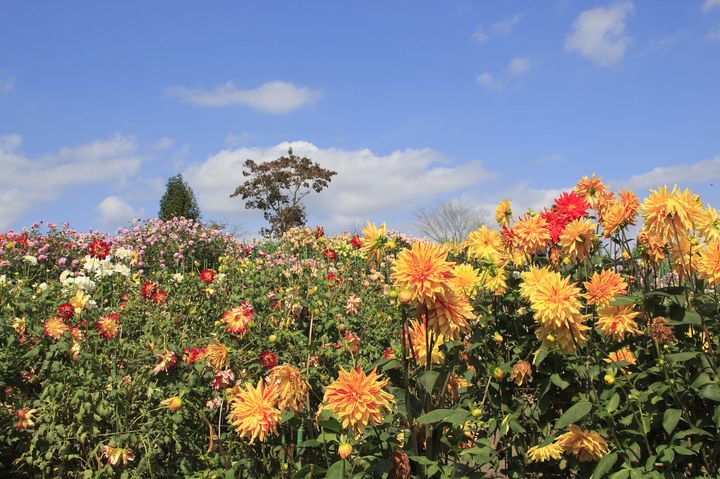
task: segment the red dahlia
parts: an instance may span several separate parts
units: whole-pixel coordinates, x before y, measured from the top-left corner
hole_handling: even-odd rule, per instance
[[[332,249],[329,248],[324,250],[322,254],[323,256],[331,261],[335,261],[337,258],[337,253]]]
[[[153,300],[155,294],[158,290],[158,285],[151,281],[146,281],[142,286],[141,290],[141,294],[145,300]]]
[[[89,247],[89,253],[91,257],[97,258],[102,260],[106,258],[110,252],[110,245],[106,242],[100,239],[96,239],[92,241]]]
[[[73,317],[75,313],[74,308],[71,304],[67,303],[62,303],[58,308],[58,316],[65,320],[69,320]]]
[[[568,217],[567,222],[587,216],[587,210],[589,206],[583,197],[579,196],[573,190],[570,193],[566,192],[563,193],[554,201],[553,210],[563,216]]]
[[[350,243],[355,249],[359,249],[362,247],[362,243],[359,236],[356,234],[355,234],[350,241]]]
[[[547,223],[550,234],[553,242],[557,243],[562,233],[569,221],[568,217],[554,210],[545,209],[539,214]]]
[[[259,358],[260,362],[266,369],[270,369],[276,366],[277,362],[277,358],[276,354],[268,350],[261,352]]]
[[[200,280],[207,284],[209,284],[213,282],[215,277],[215,273],[213,270],[207,269],[203,269],[199,274],[199,276]]]

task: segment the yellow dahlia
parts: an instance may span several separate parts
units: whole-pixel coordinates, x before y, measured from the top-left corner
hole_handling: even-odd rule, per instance
[[[580,316],[574,316],[572,322],[562,325],[542,325],[536,331],[536,335],[546,349],[553,349],[563,354],[571,354],[576,352],[577,346],[583,345],[588,340],[585,334],[590,328],[582,323],[584,317]]]
[[[610,303],[616,295],[624,294],[627,290],[627,283],[619,274],[611,270],[604,270],[600,273],[594,272],[589,282],[583,283],[586,290],[585,297],[589,305],[595,305],[602,306]]]
[[[230,424],[241,437],[249,437],[251,445],[257,439],[264,441],[270,434],[274,434],[281,419],[281,411],[276,407],[278,400],[278,387],[274,384],[267,384],[261,379],[254,388],[250,382],[245,384],[244,389],[240,388],[234,389],[230,401],[230,412],[229,416]]]
[[[480,272],[468,264],[457,264],[451,269],[452,276],[449,283],[450,287],[466,295],[471,296],[481,284]]]
[[[497,296],[500,296],[504,294],[507,288],[507,271],[503,265],[490,265],[484,267],[480,275],[480,280],[482,288],[492,293]]]
[[[522,282],[520,285],[520,295],[524,298],[530,300],[532,296],[537,290],[537,286],[543,282],[547,276],[555,274],[546,267],[539,268],[535,266],[531,266],[529,271],[521,273]]]
[[[715,241],[707,244],[700,252],[697,261],[697,268],[700,274],[701,278],[706,279],[710,284],[715,285],[720,284],[720,242]]]
[[[532,380],[532,369],[531,365],[528,361],[522,360],[524,361],[519,361],[513,365],[511,373],[511,380],[519,386],[528,385]]]
[[[160,405],[169,409],[172,414],[182,407],[182,399],[178,396],[174,396],[161,401]]]
[[[511,203],[509,199],[504,199],[499,202],[496,208],[495,213],[495,217],[496,221],[499,226],[509,226],[511,221],[512,215]]]
[[[559,445],[563,450],[576,456],[576,458],[582,462],[587,462],[598,461],[610,451],[604,438],[597,433],[586,430],[582,430],[572,423],[569,427],[569,431],[556,438],[555,444]]]
[[[593,172],[591,179],[584,175],[582,178],[577,184],[574,190],[579,196],[583,197],[591,208],[596,208],[598,204],[598,199],[604,196],[606,188],[602,181],[602,177],[597,178]]]
[[[69,299],[69,303],[74,307],[75,314],[80,314],[83,309],[90,298],[90,296],[86,294],[80,288],[73,297]]]
[[[377,374],[375,370],[366,375],[361,369],[344,370],[341,366],[338,378],[333,383],[326,387],[322,407],[334,413],[340,421],[343,428],[349,428],[354,432],[361,432],[368,424],[377,425],[383,421],[383,413],[389,412],[394,402],[394,397],[382,389],[388,385],[388,380]]]
[[[485,259],[492,260],[497,257],[502,248],[502,243],[500,235],[498,231],[488,229],[486,225],[482,225],[479,229],[470,233],[464,243],[470,257],[480,260]]]
[[[636,335],[639,331],[635,319],[640,313],[633,311],[633,306],[629,305],[615,306],[607,305],[599,308],[598,311],[599,318],[597,324],[603,335],[615,341],[622,341],[626,334]]]
[[[379,228],[372,222],[368,221],[367,226],[362,229],[361,250],[370,258],[374,258],[378,260],[381,258],[388,241],[387,234],[387,228],[384,222]]]
[[[602,218],[603,234],[605,238],[609,238],[618,231],[630,225],[635,224],[635,219],[637,215],[639,207],[639,201],[636,195],[632,191],[619,189],[619,200],[613,199],[603,212]]]
[[[670,242],[670,259],[674,272],[682,279],[692,276],[696,273],[697,267],[697,253],[699,252],[698,239],[695,237],[684,236],[679,238],[679,242]]]
[[[559,243],[563,251],[568,257],[571,262],[582,261],[589,256],[594,244],[596,238],[595,227],[588,219],[580,218],[569,222],[565,227],[560,237]]]
[[[555,443],[544,446],[534,446],[528,449],[527,453],[531,462],[544,462],[552,460],[558,460],[562,458],[563,450],[559,444]]]
[[[427,361],[427,357],[428,341],[434,342],[433,348],[431,354],[431,364],[441,364],[445,361],[444,353],[440,351],[439,346],[444,343],[443,337],[432,332],[427,332],[425,321],[421,321],[411,320],[406,333],[407,337],[408,348],[412,348],[413,357],[418,365],[425,365]]]
[[[649,231],[657,234],[667,242],[675,241],[676,234],[680,237],[687,235],[688,231],[693,230],[702,223],[703,209],[699,196],[686,189],[682,191],[675,185],[671,192],[666,185],[651,191],[650,196],[644,200],[641,210],[645,223],[644,227]]]
[[[49,319],[44,323],[44,334],[52,339],[56,340],[63,336],[66,331],[70,330],[70,327],[60,318],[56,316]]]
[[[277,386],[279,393],[278,407],[282,410],[288,409],[298,413],[302,407],[305,400],[308,389],[307,383],[302,379],[300,371],[294,366],[287,364],[283,364],[274,367],[269,371],[266,382]]]
[[[447,252],[445,248],[425,241],[418,241],[409,249],[405,249],[399,253],[392,266],[392,278],[398,286],[411,291],[413,300],[418,302],[433,301],[438,294],[443,294],[447,280],[451,277],[451,271],[454,264],[447,261]]]
[[[558,273],[551,273],[543,278],[536,288],[531,297],[531,307],[535,314],[535,318],[541,325],[560,326],[577,322],[581,314],[582,305],[580,301],[579,288],[570,283],[570,276],[564,278]]]
[[[617,351],[609,353],[608,357],[603,360],[607,363],[613,363],[626,362],[630,365],[634,365],[638,362],[629,347],[624,347]]]
[[[222,320],[226,325],[225,330],[233,334],[244,335],[254,316],[254,310],[251,304],[246,299],[237,307],[232,308],[223,314]]]
[[[638,245],[648,260],[654,264],[660,264],[666,257],[666,241],[662,239],[659,235],[649,232],[643,226],[643,230],[639,234],[637,239]]]
[[[217,372],[226,368],[228,357],[228,351],[227,347],[216,341],[213,343],[208,345],[205,350],[204,357],[208,364]]]
[[[551,241],[551,237],[547,222],[541,215],[530,216],[526,214],[523,218],[519,219],[514,226],[513,230],[517,243],[523,252],[528,255],[532,255],[538,251],[544,249]]]
[[[446,287],[443,295],[437,296],[433,302],[427,304],[427,327],[436,334],[442,336],[447,339],[454,340],[459,339],[461,335],[468,331],[470,327],[469,321],[475,317],[467,296]]]
[[[720,216],[714,208],[709,205],[703,210],[696,226],[702,238],[707,242],[715,242],[720,241]]]

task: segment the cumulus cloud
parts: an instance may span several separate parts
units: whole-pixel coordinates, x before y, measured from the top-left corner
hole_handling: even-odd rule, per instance
[[[487,42],[488,38],[487,34],[486,34],[482,28],[482,27],[478,26],[475,30],[472,35],[472,38],[477,42],[482,44]]]
[[[509,34],[520,21],[524,16],[524,12],[521,12],[500,21],[493,23],[490,28],[494,33],[499,34]]]
[[[634,5],[630,2],[621,2],[609,7],[601,7],[585,10],[575,19],[570,34],[566,37],[565,44],[566,51],[576,51],[590,59],[598,65],[604,67],[609,67],[618,63],[622,58],[632,39],[625,32],[625,20],[634,10]]]
[[[720,7],[720,0],[705,0],[702,6],[702,10],[705,14],[706,13],[715,8],[716,8]]]
[[[100,215],[99,221],[106,227],[112,227],[121,225],[126,223],[130,220],[142,216],[142,211],[136,210],[127,202],[119,196],[108,196],[98,204],[97,209]]]
[[[492,74],[488,72],[484,72],[476,77],[477,82],[489,90],[500,90],[504,88],[503,82],[498,79]]]
[[[19,134],[0,136],[0,217],[0,228],[6,228],[16,219],[38,204],[55,200],[66,189],[80,185],[105,183],[113,181],[121,181],[137,172],[142,161],[134,138],[117,134],[107,139],[94,141],[77,147],[65,147],[55,153],[31,158],[18,151],[23,141]]]
[[[616,182],[621,186],[635,190],[639,193],[643,190],[665,184],[671,185],[676,184],[686,184],[701,183],[720,179],[720,156],[690,164],[683,164],[671,166],[657,167],[645,173],[633,176],[628,179],[622,181]]]
[[[528,58],[522,57],[518,57],[511,60],[508,65],[508,71],[512,74],[517,75],[521,75],[527,72],[531,69],[531,62]]]
[[[378,155],[367,149],[357,150],[344,150],[332,148],[321,148],[305,141],[285,142],[269,148],[242,148],[221,151],[201,163],[192,164],[184,174],[196,193],[202,210],[210,213],[230,215],[248,220],[261,217],[258,212],[246,210],[240,198],[229,198],[229,194],[246,179],[242,176],[242,164],[249,158],[260,162],[272,160],[287,153],[290,146],[296,155],[306,155],[324,167],[337,172],[328,189],[319,194],[308,197],[306,204],[312,220],[334,230],[339,230],[364,223],[368,218],[383,221],[404,216],[419,202],[468,189],[494,177],[478,160],[456,166],[439,153],[430,149],[410,149],[395,151],[387,155]]]
[[[178,98],[185,103],[202,107],[224,107],[236,105],[248,106],[264,112],[276,114],[289,113],[315,100],[320,96],[320,92],[306,87],[297,86],[292,83],[279,81],[266,82],[255,89],[238,89],[233,82],[228,82],[210,90],[200,88],[194,89],[183,86],[174,86],[167,89],[170,95]]]

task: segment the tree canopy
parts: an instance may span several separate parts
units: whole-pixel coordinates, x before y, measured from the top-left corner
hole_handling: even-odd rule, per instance
[[[182,174],[178,174],[169,178],[167,182],[166,190],[160,201],[160,210],[158,215],[159,219],[166,221],[176,217],[184,217],[189,219],[198,220],[201,215],[193,190],[183,178]]]

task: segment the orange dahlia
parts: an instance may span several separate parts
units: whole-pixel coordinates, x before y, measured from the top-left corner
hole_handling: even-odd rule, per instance
[[[471,296],[483,282],[478,271],[469,264],[458,264],[453,267],[451,271],[452,275],[450,279],[449,286],[459,292]]]
[[[594,272],[589,282],[583,283],[586,290],[585,297],[589,305],[595,305],[602,306],[610,303],[616,295],[625,294],[627,290],[627,283],[619,274],[611,270],[602,270],[600,274]]]
[[[504,199],[499,202],[496,208],[495,215],[496,222],[500,226],[509,226],[512,218],[512,213],[511,204],[509,199]]]
[[[561,235],[559,243],[564,253],[566,253],[571,262],[582,261],[589,256],[594,244],[596,238],[595,227],[588,219],[575,219],[566,225]]]
[[[97,322],[95,322],[95,325],[98,329],[99,335],[106,339],[111,339],[118,335],[120,331],[119,315],[116,313],[110,313],[110,314],[101,316]]]
[[[444,354],[438,347],[444,343],[443,337],[427,331],[425,318],[423,315],[423,321],[411,320],[406,332],[408,348],[411,348],[413,355],[418,365],[426,365],[427,359],[428,341],[434,342],[433,348],[431,354],[431,364],[439,364],[443,363],[445,359]]]
[[[447,252],[445,248],[425,241],[418,241],[409,249],[405,249],[399,253],[392,266],[392,278],[398,286],[411,291],[413,300],[419,302],[434,301],[437,296],[444,293],[446,281],[451,277],[451,271],[454,264],[447,261]]]
[[[251,304],[246,299],[237,307],[232,308],[223,314],[222,320],[226,325],[225,330],[233,334],[238,334],[243,337],[254,316],[254,310]]]
[[[654,264],[658,264],[664,260],[666,256],[666,241],[662,239],[659,235],[650,232],[643,228],[643,229],[639,234],[637,240],[639,248],[650,262]]]
[[[379,228],[372,222],[369,221],[366,227],[362,229],[363,236],[360,240],[361,244],[361,250],[370,258],[374,258],[378,260],[381,258],[388,241],[387,234],[387,228],[384,222]]]
[[[615,306],[607,305],[599,308],[598,313],[599,317],[597,324],[603,335],[615,341],[622,341],[626,334],[636,335],[639,331],[635,319],[640,313],[633,311],[633,306],[629,305]]]
[[[576,322],[581,314],[582,305],[580,301],[580,290],[575,285],[570,283],[570,276],[564,278],[558,273],[551,273],[543,278],[541,282],[537,285],[534,293],[531,297],[531,307],[535,314],[535,319],[542,325],[552,325],[559,326]]]
[[[530,462],[543,462],[553,460],[558,460],[562,458],[563,450],[559,444],[553,443],[545,446],[534,446],[528,449],[527,453],[530,460]]]
[[[445,338],[453,340],[459,339],[461,335],[469,330],[470,325],[469,321],[474,318],[473,310],[466,296],[447,287],[442,296],[437,296],[433,302],[427,304],[427,327],[436,334]]]
[[[257,438],[262,442],[271,434],[275,433],[282,415],[280,410],[276,407],[278,400],[279,391],[276,384],[267,384],[261,379],[254,388],[251,383],[245,383],[244,389],[240,388],[233,389],[230,404],[229,423],[241,437],[249,437],[251,445]]]
[[[298,413],[303,405],[308,389],[307,383],[302,379],[300,371],[295,367],[289,364],[283,364],[274,367],[268,373],[266,380],[267,383],[276,385],[278,389],[278,407],[282,410],[288,409]]]
[[[720,242],[710,242],[700,251],[696,266],[702,278],[707,280],[710,284],[715,285],[720,284]]]
[[[470,233],[464,243],[464,246],[467,250],[470,257],[480,260],[485,259],[492,260],[497,257],[502,247],[502,243],[500,233],[496,230],[489,230],[486,225],[482,225],[479,229]]]
[[[576,458],[582,462],[587,462],[598,461],[610,451],[604,438],[597,433],[586,430],[582,430],[572,423],[569,427],[569,431],[557,437],[555,443],[561,446],[564,452],[572,453]]]
[[[526,214],[515,223],[513,230],[518,245],[525,254],[531,255],[548,246],[551,241],[551,237],[547,222],[541,215],[530,216]]]
[[[52,339],[56,340],[63,336],[65,332],[71,328],[63,321],[58,317],[52,317],[44,322],[44,334]]]
[[[208,345],[205,349],[204,357],[208,364],[217,372],[225,369],[228,359],[228,351],[227,347],[216,341],[213,343]]]
[[[624,347],[617,351],[609,353],[608,357],[603,360],[607,363],[616,363],[625,362],[630,365],[634,365],[638,362],[629,347]]]
[[[596,208],[599,199],[604,195],[607,188],[602,181],[602,177],[597,178],[593,172],[591,179],[586,176],[584,176],[577,184],[574,191],[585,200],[591,208]]]
[[[528,271],[521,273],[520,295],[524,298],[530,300],[532,296],[537,290],[538,285],[542,283],[548,275],[555,274],[546,267],[540,268],[532,265]]]
[[[377,374],[375,370],[366,375],[361,369],[344,370],[341,366],[338,378],[333,383],[326,387],[323,402],[323,409],[327,409],[336,415],[344,428],[349,428],[355,432],[360,432],[369,424],[377,425],[383,421],[383,412],[389,412],[394,402],[394,397],[382,389],[388,385],[388,380]]]
[[[522,360],[524,361],[519,361],[513,365],[511,373],[511,380],[519,386],[528,385],[532,380],[532,369],[531,365],[528,361]]]
[[[702,205],[698,195],[694,194],[688,189],[681,191],[676,184],[671,192],[666,185],[651,191],[650,196],[645,199],[641,207],[642,215],[645,221],[645,228],[649,231],[657,234],[667,242],[675,241],[675,234],[679,237],[686,236],[689,230],[693,230],[702,223],[703,212]]]

